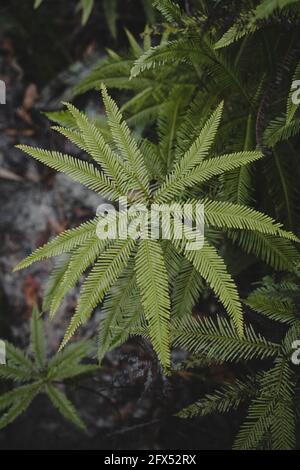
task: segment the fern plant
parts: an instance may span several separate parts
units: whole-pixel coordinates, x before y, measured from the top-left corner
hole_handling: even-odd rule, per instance
[[[110,307],[104,309],[106,316],[104,323],[106,341],[113,321],[123,324],[123,330],[130,334],[131,322],[147,322],[153,347],[166,371],[170,365],[170,320],[172,312],[180,310],[181,294],[184,289],[192,289],[187,295],[191,309],[200,276],[208,283],[231,317],[239,336],[243,337],[243,316],[237,288],[214,244],[214,236],[210,229],[235,231],[237,238],[242,231],[258,233],[261,241],[261,250],[272,263],[272,240],[283,240],[280,250],[276,245],[276,253],[281,250],[286,262],[285,267],[292,270],[298,254],[292,243],[299,240],[291,233],[286,231],[269,217],[249,208],[208,198],[204,188],[211,179],[260,159],[263,155],[258,151],[247,151],[212,157],[210,153],[221,119],[223,104],[219,105],[201,130],[196,133],[196,137],[186,135],[190,125],[189,118],[183,121],[181,129],[176,137],[170,132],[168,120],[161,122],[159,127],[160,143],[156,145],[148,140],[136,141],[116,105],[104,86],[102,91],[111,137],[106,141],[102,132],[82,113],[72,105],[66,105],[76,124],[75,129],[56,127],[57,131],[67,137],[92,158],[92,163],[59,153],[23,146],[19,148],[50,167],[63,172],[112,201],[130,195],[130,204],[144,203],[147,208],[154,204],[178,204],[181,208],[185,201],[194,206],[200,201],[204,204],[206,231],[204,247],[197,251],[190,251],[186,239],[178,240],[172,230],[171,240],[136,239],[130,236],[126,239],[106,240],[98,239],[96,232],[98,218],[65,232],[20,263],[15,269],[24,268],[37,261],[64,253],[71,253],[66,265],[59,273],[58,281],[50,302],[50,316],[53,318],[63,298],[90,266],[94,264],[82,287],[79,303],[66,333],[61,347],[65,346],[79,326],[87,322],[96,306],[103,302],[107,293]],[[133,283],[133,293],[138,290],[134,302],[137,307],[132,310],[130,295],[123,306],[117,302],[115,307],[113,289],[119,278],[124,286],[124,272],[128,283]],[[173,283],[184,261],[189,276],[193,276],[193,284],[186,286],[186,276],[181,276],[172,300],[170,294],[174,287]],[[103,357],[103,333],[101,328],[100,357]],[[121,222],[124,216],[121,210],[118,215]]]
[[[75,94],[100,87],[102,82],[109,87],[128,90],[134,96],[122,107],[129,123],[142,128],[163,119],[172,108],[172,125],[175,132],[183,115],[192,102],[197,102],[191,114],[192,121],[198,123],[225,98],[228,105],[219,132],[219,146],[229,153],[234,152],[238,149],[253,150],[258,146],[267,157],[263,163],[237,169],[224,175],[223,184],[224,197],[232,202],[258,207],[283,221],[290,230],[298,230],[300,220],[297,205],[299,171],[297,161],[299,126],[299,106],[292,101],[293,85],[299,74],[299,57],[296,37],[299,26],[299,2],[278,2],[269,1],[237,5],[234,1],[223,4],[207,1],[191,3],[191,13],[180,8],[175,1],[153,2],[163,15],[165,22],[161,30],[152,30],[153,41],[148,27],[142,45],[130,37],[130,54],[122,55],[109,51],[109,57],[100,63],[91,74],[75,87]],[[260,187],[268,187],[267,193],[261,194]],[[222,16],[231,18],[224,26]],[[157,45],[157,35],[161,31],[161,41]],[[255,245],[256,239],[251,236],[251,243]],[[228,30],[228,22],[232,23]]]
[[[256,333],[251,326],[247,327],[245,339],[235,338],[225,320],[222,320],[207,329],[208,319],[189,319],[174,326],[176,345],[184,347],[193,352],[185,367],[205,367],[205,361],[208,357],[215,364],[225,362],[229,363],[244,362],[254,359],[268,359],[273,362],[269,369],[259,370],[250,375],[238,378],[216,391],[205,396],[179,413],[182,418],[204,416],[214,413],[226,413],[237,409],[248,404],[248,414],[235,440],[234,449],[244,450],[257,449],[287,450],[295,448],[296,439],[297,399],[296,389],[300,379],[298,368],[292,361],[295,341],[299,341],[300,333],[300,321],[296,314],[296,299],[299,294],[299,287],[291,281],[276,283],[265,280],[264,285],[254,291],[245,302],[252,310],[284,325],[281,341],[271,341]]]
[[[31,338],[29,352],[25,353],[6,341],[6,364],[0,365],[0,379],[14,383],[13,388],[0,396],[0,429],[2,429],[17,419],[20,415],[26,411],[36,397],[41,394],[47,396],[53,405],[62,416],[80,429],[85,431],[85,426],[73,405],[61,389],[60,385],[67,379],[74,379],[86,374],[94,372],[98,369],[98,365],[83,364],[82,360],[90,354],[93,345],[88,341],[82,341],[72,345],[61,352],[48,359],[43,323],[38,310],[35,306],[32,313],[31,328]]]

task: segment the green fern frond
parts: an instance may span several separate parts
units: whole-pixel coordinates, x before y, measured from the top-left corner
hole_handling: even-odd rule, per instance
[[[189,261],[183,259],[180,271],[174,281],[174,286],[172,296],[172,315],[176,318],[181,318],[186,315],[190,315],[199,297],[199,293],[203,287],[203,283],[201,274],[193,266]]]
[[[136,265],[135,269],[145,315],[149,325],[149,331],[153,346],[162,364],[166,370],[170,367],[170,301],[169,294],[168,277],[164,261],[163,252],[159,243],[154,240],[141,240],[136,258]]]
[[[202,417],[214,413],[218,413],[220,414],[229,412],[229,411],[238,409],[241,404],[245,401],[256,396],[257,392],[253,378],[247,377],[243,380],[236,380],[234,384],[228,384],[212,394],[208,394],[200,400],[184,409],[176,415],[182,418],[192,418],[198,416]]]
[[[102,311],[102,318],[100,322],[98,346],[98,358],[100,363],[107,352],[120,341],[123,335],[128,333],[129,328],[127,316],[134,324],[143,311],[139,301],[136,282],[136,277],[133,268],[133,262],[131,262],[115,285],[110,291],[105,300]]]
[[[186,188],[192,187],[200,183],[206,182],[215,176],[221,175],[223,173],[248,164],[262,158],[262,153],[253,151],[254,152],[241,152],[208,159],[204,161],[199,165],[188,173],[186,176],[181,178],[179,174],[175,179],[172,173],[168,175],[164,184],[159,189],[156,194],[156,202],[167,202],[177,197]]]
[[[4,428],[10,424],[20,415],[25,412],[39,392],[41,384],[34,384],[20,387],[12,392],[9,392],[1,397],[0,398],[0,410],[8,404],[9,408],[0,418],[0,429]],[[12,393],[17,391],[18,389],[18,393]]]
[[[291,324],[295,323],[296,319],[295,312],[295,307],[291,297],[297,295],[297,291],[292,293],[288,292],[286,295],[282,290],[281,285],[275,284],[260,287],[251,293],[244,302],[244,303],[257,312],[270,318],[270,319],[284,323]]]
[[[275,119],[269,123],[265,131],[264,136],[264,141],[267,146],[272,148],[275,147],[278,142],[287,140],[299,134],[300,132],[300,118],[292,119],[287,123],[286,114]]]
[[[296,267],[300,262],[300,256],[298,251],[290,240],[283,238],[256,232],[247,231],[236,233],[229,231],[228,235],[235,243],[239,244],[246,253],[255,255],[257,259],[259,259],[269,265],[277,271],[286,271],[295,272]]]
[[[277,356],[280,348],[277,344],[269,342],[259,334],[256,334],[251,326],[245,326],[243,338],[239,335],[233,322],[219,316],[215,321],[208,317],[202,318],[198,320],[192,317],[186,317],[180,320],[176,320],[172,326],[172,338],[174,346],[185,349],[195,354],[204,353],[207,358],[216,360],[221,363],[229,361],[233,362],[248,361],[254,358],[271,358]]]
[[[281,224],[277,223],[270,217],[260,212],[250,208],[227,202],[203,200],[205,211],[205,221],[209,226],[213,226],[219,228],[230,228],[244,230],[249,230],[275,236],[279,236],[299,243],[299,239],[293,233],[284,231]],[[198,201],[191,200],[190,203],[196,205]]]
[[[220,49],[228,46],[244,37],[254,33],[259,27],[255,22],[251,21],[254,17],[254,15],[249,12],[240,16],[240,17],[219,40],[215,45],[215,49]]]
[[[65,417],[73,423],[83,429],[84,425],[77,415],[73,406],[68,400],[60,391],[56,389],[57,382],[93,373],[98,370],[99,365],[80,363],[83,359],[88,357],[92,350],[92,343],[88,341],[80,342],[65,349],[64,352],[56,354],[49,362],[46,353],[46,345],[44,333],[43,323],[37,308],[35,307],[32,316],[30,349],[34,354],[33,360],[9,343],[6,344],[7,356],[7,364],[0,367],[0,378],[7,380],[14,381],[14,388],[0,396],[0,411],[3,411],[0,417],[0,430],[11,423],[28,408],[36,396],[46,392],[51,400],[61,413]]]
[[[52,272],[49,277],[45,287],[42,307],[43,311],[47,311],[50,309],[52,300],[55,293],[57,289],[60,285],[67,269],[70,261],[70,254],[65,254],[57,261]]]
[[[175,2],[171,0],[154,0],[153,5],[157,8],[167,21],[171,22],[180,22],[182,21],[183,13],[181,9],[176,2]]]
[[[35,251],[29,256],[15,267],[14,271],[26,268],[35,262],[52,257],[60,255],[63,253],[69,252],[76,247],[94,236],[97,227],[98,219],[95,219],[82,224],[79,227],[72,229],[66,231]]]
[[[79,182],[91,189],[102,194],[103,196],[113,200],[117,199],[120,194],[117,190],[115,186],[103,173],[98,170],[91,164],[79,159],[57,152],[53,152],[36,148],[23,145],[18,145],[17,148],[18,148],[39,161],[56,170],[65,173],[74,179],[74,180]]]
[[[227,271],[226,265],[214,247],[205,242],[205,244],[203,248],[197,251],[191,251],[185,250],[184,255],[193,265],[209,285],[220,300],[233,321],[238,332],[239,336],[243,337],[243,318],[242,309],[237,288],[231,276]]]
[[[116,104],[108,94],[104,85],[103,84],[102,91],[103,99],[106,109],[109,124],[115,144],[123,158],[129,165],[130,172],[138,184],[138,189],[141,189],[143,193],[147,196],[149,195],[148,180],[147,170],[146,169],[142,154],[137,144],[132,136],[126,123]]]
[[[50,318],[53,319],[60,305],[62,300],[65,296],[77,283],[81,276],[103,251],[107,245],[107,241],[98,239],[97,235],[95,235],[82,244],[72,255],[66,270],[62,279],[54,294],[52,296],[50,310]]]
[[[71,422],[76,426],[83,430],[86,430],[85,424],[82,421],[78,415],[72,403],[68,400],[66,396],[54,386],[48,383],[45,388],[46,393],[53,404],[55,408],[57,408],[61,415],[63,415],[67,420]]]
[[[118,155],[114,153],[105,140],[99,129],[94,124],[90,122],[87,116],[81,112],[71,104],[66,104],[67,107],[76,120],[76,122],[81,132],[84,143],[84,145],[88,152],[101,167],[108,178],[115,182],[116,186],[120,192],[126,192],[128,189],[127,180],[124,166],[121,161]]]
[[[92,313],[93,309],[102,301],[104,297],[111,287],[116,281],[128,263],[131,253],[135,245],[135,240],[130,238],[126,240],[117,240],[101,254],[92,270],[83,284],[79,301],[77,308],[68,328],[61,345],[60,350],[65,346],[78,328],[87,322]]]
[[[279,358],[274,368],[264,374],[261,380],[259,390],[259,394],[250,406],[247,419],[241,428],[234,445],[234,449],[239,450],[244,450],[258,448],[267,432],[271,432],[272,446],[273,450],[284,450],[293,449],[295,444],[295,422],[293,410],[293,387],[295,383],[294,375],[285,359]]]

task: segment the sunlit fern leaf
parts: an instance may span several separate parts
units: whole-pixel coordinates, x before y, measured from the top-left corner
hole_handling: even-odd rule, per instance
[[[124,160],[128,162],[131,174],[138,184],[138,187],[146,196],[149,195],[148,182],[148,174],[144,163],[143,156],[120,112],[115,103],[108,94],[106,89],[103,85],[102,90],[102,94],[107,113],[108,121],[113,137],[114,141]]]
[[[82,224],[76,228],[67,230],[46,244],[36,250],[29,256],[15,267],[15,271],[26,268],[35,262],[48,258],[60,255],[70,251],[94,236],[97,227],[98,219],[95,219]]]
[[[274,357],[278,354],[279,348],[277,344],[269,342],[262,336],[255,333],[252,327],[245,327],[244,337],[240,337],[233,322],[223,317],[217,317],[215,321],[208,317],[197,319],[188,316],[184,318],[176,320],[172,326],[172,339],[174,346],[180,347],[196,354],[205,353],[208,358],[216,360],[218,362],[234,362],[247,361],[257,357],[262,358]]]
[[[167,202],[177,197],[186,188],[192,187],[197,184],[206,182],[215,176],[222,174],[227,171],[229,171],[260,159],[263,156],[261,152],[254,152],[240,152],[207,159],[197,166],[183,177],[178,176],[174,177],[173,173],[167,176],[165,183],[158,189],[156,196],[156,202]]]
[[[91,123],[87,116],[72,105],[67,103],[67,107],[76,120],[77,125],[81,132],[81,137],[83,140],[83,148],[87,150],[87,151],[101,167],[105,173],[107,177],[116,182],[116,186],[120,192],[128,190],[127,180],[126,176],[125,167],[122,163],[118,155],[111,150],[110,146],[106,143],[102,134],[95,124]]]
[[[247,377],[242,380],[237,380],[232,384],[225,385],[219,390],[211,394],[205,396],[195,403],[180,411],[177,415],[182,418],[192,418],[198,416],[202,417],[214,413],[220,414],[229,412],[229,411],[238,409],[241,404],[245,401],[256,396],[257,392],[255,381],[253,377]]]
[[[44,334],[43,329],[43,323],[41,319],[39,311],[36,305],[32,310],[31,327],[31,338],[32,354],[33,352],[35,362],[38,368],[42,370],[45,366],[47,353],[46,352],[46,346]]]
[[[199,135],[180,161],[176,164],[173,170],[174,179],[179,176],[183,177],[196,167],[201,164],[208,154],[215,139],[216,135],[220,122],[222,114],[224,104],[222,101],[215,111],[205,124]]]
[[[262,19],[267,18],[271,15],[277,10],[279,9],[280,10],[288,6],[298,2],[300,0],[262,0],[256,8],[254,12],[256,20],[257,19]]]
[[[42,310],[47,311],[50,309],[52,300],[54,295],[62,280],[68,267],[70,260],[70,254],[64,254],[57,262],[54,268],[47,281],[46,286],[44,292]]]
[[[17,148],[18,148],[39,161],[56,170],[65,173],[77,181],[91,189],[102,194],[103,196],[113,200],[118,198],[119,194],[114,184],[100,171],[96,169],[96,167],[91,164],[84,161],[59,152],[53,151],[53,152],[36,148],[23,145],[18,145]]]
[[[136,259],[136,269],[137,283],[140,290],[142,302],[144,308],[145,316],[148,322],[150,335],[153,346],[161,362],[165,369],[170,368],[170,304],[168,278],[164,260],[162,248],[158,242],[154,240],[141,240]]]
[[[281,237],[297,242],[300,240],[291,232],[284,231],[282,225],[276,222],[270,217],[260,212],[245,206],[219,201],[211,201],[206,199],[201,202],[204,204],[205,216],[205,221],[208,226],[213,226],[219,228],[231,228],[235,229],[248,230]],[[199,201],[190,200],[189,202],[195,206]]]
[[[80,417],[78,415],[73,405],[61,391],[57,388],[51,384],[47,384],[45,388],[47,394],[53,404],[55,408],[57,408],[61,415],[63,415],[67,420],[71,422],[76,426],[83,430],[87,429],[86,428]]]
[[[66,294],[74,287],[82,275],[101,253],[105,248],[107,244],[107,240],[100,240],[96,235],[85,242],[72,253],[69,263],[62,278],[60,283],[55,292],[52,296],[50,310],[50,318],[53,318]]]
[[[101,254],[92,270],[86,279],[82,287],[79,302],[74,315],[67,330],[60,348],[61,349],[65,346],[78,328],[87,322],[91,315],[94,308],[103,301],[104,297],[114,283],[125,268],[129,260],[132,251],[135,245],[135,240],[129,238],[125,240],[117,240]]]

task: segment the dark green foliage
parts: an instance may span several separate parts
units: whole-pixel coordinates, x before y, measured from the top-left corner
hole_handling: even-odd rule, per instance
[[[85,431],[85,426],[74,407],[60,387],[65,380],[76,378],[85,374],[90,374],[98,369],[97,365],[82,364],[82,360],[90,354],[92,347],[90,341],[78,342],[70,346],[63,351],[58,353],[50,359],[48,357],[42,320],[39,312],[35,306],[32,313],[31,326],[31,338],[29,351],[25,353],[6,341],[6,348],[7,356],[5,365],[0,365],[0,379],[12,382],[14,388],[0,396],[0,429],[10,424],[31,405],[32,401],[40,394],[46,394],[56,409],[68,420],[81,429]]]

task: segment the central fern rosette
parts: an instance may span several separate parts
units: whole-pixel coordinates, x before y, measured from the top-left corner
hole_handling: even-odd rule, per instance
[[[170,350],[176,336],[175,330],[181,317],[191,313],[204,279],[221,302],[230,317],[230,323],[239,338],[244,335],[243,314],[237,288],[217,248],[216,231],[235,231],[237,235],[251,233],[267,247],[270,239],[283,240],[283,247],[298,258],[292,243],[299,240],[291,233],[283,230],[282,226],[269,217],[251,208],[224,201],[208,199],[204,191],[210,180],[262,158],[261,151],[246,151],[217,156],[210,155],[222,115],[223,103],[220,104],[194,138],[187,144],[187,135],[192,136],[188,114],[181,124],[176,135],[170,134],[168,126],[159,123],[160,142],[156,144],[146,139],[135,139],[117,106],[103,86],[102,91],[109,128],[108,134],[71,104],[66,105],[75,124],[70,127],[58,127],[54,128],[74,143],[90,157],[91,162],[53,151],[48,151],[26,146],[18,146],[25,152],[54,169],[65,173],[115,204],[122,198],[129,198],[129,205],[139,204],[148,209],[154,205],[169,207],[176,204],[183,212],[186,204],[196,212],[199,204],[204,207],[203,220],[205,227],[205,233],[199,249],[191,250],[188,237],[178,237],[173,229],[167,238],[147,237],[98,237],[97,232],[98,216],[74,229],[67,230],[44,246],[38,249],[15,268],[24,268],[36,261],[68,253],[67,257],[60,261],[52,277],[52,287],[46,296],[45,307],[53,318],[66,294],[76,285],[83,273],[91,267],[82,286],[78,304],[60,348],[64,347],[79,327],[87,322],[98,305],[103,303],[99,345],[99,360],[103,358],[106,352],[125,341],[131,334],[140,334],[149,337],[161,363],[166,371],[170,368]],[[123,211],[116,211],[117,222],[122,223]],[[265,260],[273,256],[266,254]]]

